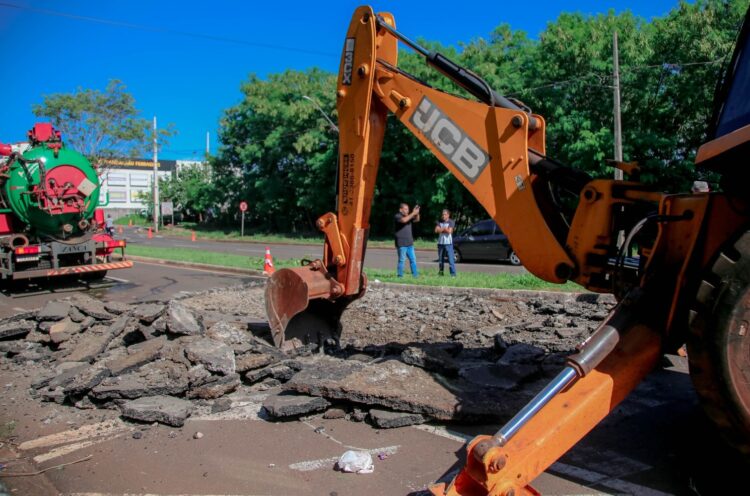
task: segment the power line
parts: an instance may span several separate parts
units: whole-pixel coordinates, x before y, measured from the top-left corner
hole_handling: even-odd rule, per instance
[[[631,71],[635,71],[644,69],[655,68],[669,69],[674,68],[679,68],[691,66],[706,65],[710,65],[725,62],[726,56],[714,60],[708,61],[685,62],[669,63],[665,62],[660,64],[655,64],[649,65],[625,67],[621,68],[622,70]]]
[[[590,72],[582,76],[574,78],[546,83],[542,85],[530,88],[523,88],[517,91],[518,93],[523,92],[530,92],[548,88],[564,86],[588,79],[593,78],[598,79],[599,84],[589,84],[586,86],[609,88],[613,86],[605,84],[608,80],[612,79],[614,75],[608,74],[601,74]],[[721,63],[727,58],[722,56],[721,58],[709,61],[684,62],[670,63],[666,62],[658,64],[624,67],[620,67],[620,73],[634,72],[646,69],[660,68],[661,69],[675,69],[679,70],[684,67],[710,65]]]
[[[603,87],[604,80],[611,78],[611,75],[607,75],[592,73],[587,73],[586,75],[578,77],[565,80],[550,82],[536,87],[528,88],[523,88],[517,91],[522,92],[526,92],[535,91],[552,87],[563,86],[576,82],[592,78],[597,78]]]
[[[175,35],[200,39],[237,44],[259,48],[300,53],[311,55],[316,55],[328,57],[339,57],[331,53],[266,43],[261,43],[220,36],[176,30],[160,27],[129,23],[121,21],[74,14],[52,10],[44,9],[4,2],[0,2],[0,7],[22,10],[44,15],[59,17],[100,24],[122,27],[130,29]]]

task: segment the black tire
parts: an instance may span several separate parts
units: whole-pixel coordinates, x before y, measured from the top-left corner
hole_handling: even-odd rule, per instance
[[[463,262],[463,258],[459,249],[454,247],[454,259],[455,263],[459,263]]]
[[[746,458],[750,459],[750,331],[750,241],[750,232],[746,232],[733,246],[721,252],[712,267],[711,272],[701,283],[696,296],[687,343],[691,378],[707,415],[716,425],[725,441],[740,452]]]
[[[86,273],[82,273],[80,276],[81,279],[88,282],[100,281],[106,277],[108,271],[104,270],[105,271],[90,272]]]
[[[508,261],[511,265],[516,266],[520,266],[522,263],[520,259],[515,252],[516,251],[511,251],[508,256]]]

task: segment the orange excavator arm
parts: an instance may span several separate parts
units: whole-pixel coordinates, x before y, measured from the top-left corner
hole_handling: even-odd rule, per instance
[[[337,256],[346,275],[337,279],[346,286],[345,293],[351,295],[357,292],[362,256],[360,240],[367,227],[387,114],[391,113],[403,123],[473,195],[509,236],[519,240],[514,248],[530,272],[548,281],[563,282],[572,274],[575,264],[549,225],[549,214],[542,211],[533,188],[535,177],[530,170],[530,161],[542,162],[545,149],[543,119],[504,99],[490,89],[478,88],[512,108],[467,100],[430,87],[397,69],[397,36],[404,37],[395,30],[393,18],[385,13],[375,16],[369,6],[356,10],[346,38],[337,90],[338,113],[340,118],[340,156],[338,226],[325,233],[335,261]],[[440,58],[436,61],[456,75],[470,77],[452,66],[448,59]]]
[[[536,494],[529,483],[601,421],[652,369],[666,344],[682,343],[675,330],[686,325],[689,304],[698,284],[697,274],[709,264],[711,258],[748,220],[722,195],[667,195],[635,181],[592,180],[589,175],[546,158],[544,119],[519,103],[500,96],[478,76],[437,53],[426,50],[397,31],[391,14],[375,14],[369,6],[356,9],[346,35],[337,85],[337,102],[340,131],[337,212],[324,214],[316,222],[325,235],[324,258],[298,268],[276,271],[266,286],[266,306],[274,340],[279,347],[294,347],[313,341],[335,340],[340,332],[339,317],[348,304],[365,293],[367,282],[363,268],[372,202],[388,113],[400,120],[476,198],[506,234],[528,271],[549,282],[575,281],[591,291],[617,293],[620,303],[560,372],[523,410],[492,436],[480,436],[468,444],[467,464],[451,484],[432,488],[437,495],[510,495]],[[479,101],[463,98],[428,86],[398,68],[398,40],[417,51],[433,66]],[[558,191],[574,195],[579,202],[570,220],[561,213]],[[631,175],[639,172],[634,164],[616,164]],[[640,255],[634,262],[628,254],[636,244]]]
[[[433,57],[432,63],[488,102],[477,102],[451,95],[425,85],[397,68],[397,39],[407,39],[396,31],[393,17],[388,14],[375,15],[370,7],[360,7],[355,13],[346,36],[337,86],[337,104],[340,123],[337,212],[324,214],[316,223],[325,235],[324,258],[304,268],[279,271],[271,280],[266,294],[267,310],[276,344],[280,346],[298,344],[324,328],[336,327],[339,315],[348,302],[364,293],[366,280],[362,269],[369,226],[370,212],[388,113],[392,113],[415,134],[476,198],[514,242],[514,249],[530,272],[546,280],[561,283],[572,278],[578,265],[564,247],[567,231],[553,205],[539,200],[539,190],[544,187],[538,172],[557,173],[563,168],[544,157],[544,119],[495,93],[478,77],[441,56]],[[589,180],[588,175],[569,169],[564,180],[576,195]]]

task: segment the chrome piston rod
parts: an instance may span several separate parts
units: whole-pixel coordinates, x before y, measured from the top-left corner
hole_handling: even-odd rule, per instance
[[[623,334],[628,331],[639,313],[637,307],[644,302],[641,291],[636,289],[626,296],[608,318],[580,347],[580,351],[568,358],[568,365],[541,391],[523,408],[494,435],[501,446],[505,444],[533,417],[558,394],[578,379],[586,375],[603,361],[614,349],[620,341]]]

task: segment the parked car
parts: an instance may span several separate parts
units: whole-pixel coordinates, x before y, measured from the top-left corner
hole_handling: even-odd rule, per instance
[[[507,237],[493,219],[488,219],[477,223],[453,238],[454,251],[456,262],[471,260],[495,260],[506,261],[513,265],[521,265],[521,261],[512,248]]]

